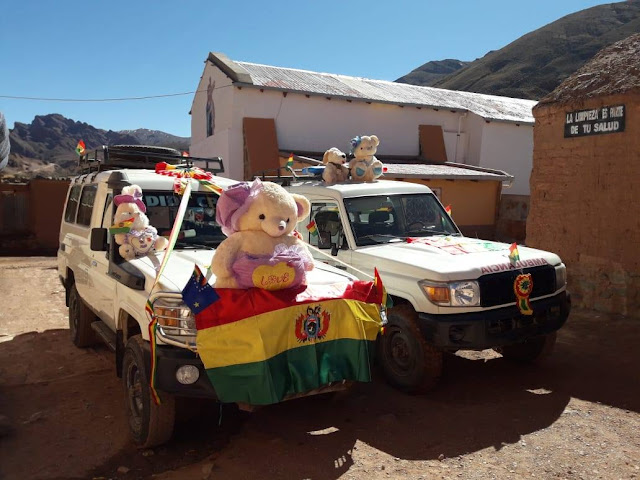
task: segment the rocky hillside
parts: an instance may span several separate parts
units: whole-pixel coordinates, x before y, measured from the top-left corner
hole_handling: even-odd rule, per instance
[[[441,79],[426,77],[427,83],[422,83],[419,76],[413,74],[417,70],[397,80],[409,83],[465,91],[537,100],[551,92],[566,78],[577,70],[603,48],[640,31],[640,0],[627,1],[597,6],[569,15],[525,35],[499,50],[493,51]]]
[[[396,80],[399,83],[404,83],[417,85],[430,86],[458,71],[471,63],[469,62],[452,59],[428,62],[414,70],[408,74]]]
[[[83,122],[77,122],[56,113],[35,117],[31,124],[27,124],[16,122],[14,129],[10,131],[11,151],[8,166],[0,172],[0,180],[29,179],[37,176],[52,177],[62,177],[75,174],[77,159],[75,148],[81,138],[89,150],[103,145],[125,144],[134,145],[150,145],[170,147],[188,151],[190,139],[171,135],[164,132],[144,129],[121,131],[101,130]]]

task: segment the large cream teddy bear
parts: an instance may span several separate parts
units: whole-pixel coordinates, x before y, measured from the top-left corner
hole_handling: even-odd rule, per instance
[[[355,156],[350,161],[349,166],[351,174],[351,178],[355,181],[373,182],[377,178],[381,176],[383,172],[383,165],[375,156],[380,141],[376,135],[370,136],[357,136],[351,140],[351,153]]]
[[[119,253],[125,260],[129,260],[166,249],[168,242],[166,238],[158,235],[156,228],[149,225],[149,221],[146,215],[146,207],[142,200],[142,189],[137,185],[132,185],[123,188],[122,193],[114,197],[114,203],[117,207],[114,217],[114,225],[109,229],[114,235],[114,240],[119,246]]]
[[[347,180],[349,175],[349,169],[344,165],[346,162],[346,154],[335,147],[332,147],[324,153],[323,159],[323,163],[325,166],[322,176],[323,179],[326,184],[331,185],[338,182],[343,182]]]
[[[294,233],[295,224],[309,215],[310,209],[310,202],[300,195],[289,193],[278,184],[257,179],[252,182],[244,182],[231,186],[223,192],[218,200],[216,208],[216,220],[227,237],[217,248],[212,260],[211,269],[216,278],[215,287],[228,288],[248,288],[255,287],[272,290],[295,287],[306,284],[305,272],[313,269],[313,261],[306,246]]]

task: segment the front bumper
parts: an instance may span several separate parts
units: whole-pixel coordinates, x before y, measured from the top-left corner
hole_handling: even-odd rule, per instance
[[[194,353],[186,349],[169,346],[158,345],[156,349],[156,390],[179,396],[218,399],[216,391],[210,382],[200,358]],[[200,374],[198,379],[194,384],[188,385],[184,385],[178,382],[176,378],[176,370],[183,365],[193,365],[197,367]],[[145,342],[144,347],[147,372],[150,371],[151,358],[149,342]]]
[[[562,292],[552,297],[530,301],[534,313],[530,316],[521,315],[516,305],[498,309],[480,312],[458,314],[438,315],[419,313],[418,324],[423,337],[432,345],[447,350],[480,350],[523,342],[529,338],[539,335],[547,334],[558,330],[564,325],[570,312],[571,304],[569,292]]]

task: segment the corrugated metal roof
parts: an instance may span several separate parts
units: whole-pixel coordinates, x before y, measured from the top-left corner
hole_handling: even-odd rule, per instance
[[[271,66],[242,62],[232,62],[248,73],[252,81],[251,85],[261,88],[272,89],[366,101],[466,111],[472,112],[487,120],[529,124],[534,124],[532,109],[536,101],[433,88],[379,80]]]
[[[385,176],[389,177],[394,176],[400,178],[404,177],[408,178],[413,177],[440,179],[475,180],[510,181],[514,178],[504,172],[494,171],[490,171],[486,169],[471,169],[464,166],[455,166],[444,164],[422,164],[388,163],[384,162],[384,165],[386,169]]]

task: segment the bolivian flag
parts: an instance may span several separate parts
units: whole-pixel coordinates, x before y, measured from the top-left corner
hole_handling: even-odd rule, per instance
[[[304,286],[290,289],[271,291],[256,288],[246,289],[216,289],[197,280],[197,271],[182,292],[184,300],[195,313],[197,332],[197,349],[212,384],[221,402],[242,402],[254,405],[263,405],[277,403],[292,395],[308,392],[331,383],[345,380],[366,382],[371,380],[371,366],[376,338],[381,328],[380,306],[383,290],[374,286],[373,282],[356,281],[351,283],[317,286]]]
[[[129,233],[131,229],[135,219],[133,217],[126,220],[117,223],[109,227],[109,233],[113,235],[118,234]]]
[[[520,260],[519,252],[517,246],[516,242],[515,242],[510,245],[509,250],[509,259],[511,264],[515,266],[516,262]]]
[[[79,140],[79,141],[76,147],[76,151],[77,155],[82,156],[85,152],[85,144],[83,140]]]
[[[312,236],[318,236],[318,231],[317,226],[314,219],[308,225],[307,223],[306,227],[309,232]]]

